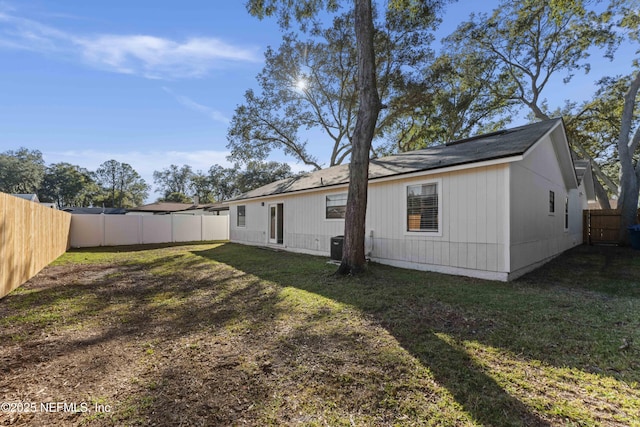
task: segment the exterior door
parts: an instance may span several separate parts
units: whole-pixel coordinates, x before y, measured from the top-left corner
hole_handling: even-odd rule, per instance
[[[284,226],[283,217],[283,206],[282,202],[277,204],[269,204],[269,244],[283,244],[283,230]]]

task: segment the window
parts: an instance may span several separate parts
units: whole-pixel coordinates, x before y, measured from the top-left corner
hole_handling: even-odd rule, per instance
[[[246,206],[242,205],[244,206],[237,206],[237,226],[240,227],[245,227],[246,223]]]
[[[326,196],[326,219],[344,219],[345,217],[347,198],[347,193],[343,193],[339,194],[330,195]]]
[[[438,183],[430,183],[428,184],[423,184],[407,186],[407,231],[426,231],[437,232],[439,227],[438,208]]]
[[[549,191],[549,213],[555,213],[555,194],[553,191]]]
[[[567,196],[565,199],[565,211],[564,226],[565,230],[569,229],[569,200]]]

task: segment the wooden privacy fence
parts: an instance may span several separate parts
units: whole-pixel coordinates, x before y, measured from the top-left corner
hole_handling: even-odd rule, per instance
[[[597,210],[583,210],[583,242],[590,244],[617,244],[620,239],[620,231],[621,217],[620,212],[614,209],[601,209]],[[638,221],[640,224],[640,208],[638,211]]]
[[[229,240],[229,216],[175,214],[171,215],[106,215],[74,214],[72,217],[70,238],[72,248],[84,247],[111,246],[195,241],[224,240]]]
[[[69,235],[71,218],[71,214],[43,206],[39,204],[0,192],[0,299],[36,274],[47,265],[65,252],[69,246]]]

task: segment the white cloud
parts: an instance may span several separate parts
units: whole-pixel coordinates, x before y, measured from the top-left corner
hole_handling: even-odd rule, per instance
[[[98,35],[100,36],[76,38],[75,43],[81,47],[83,57],[89,63],[95,66],[122,73],[142,75],[147,78],[155,79],[178,78],[195,78],[207,75],[212,69],[221,68],[231,62],[258,62],[258,57],[254,51],[233,46],[215,38],[192,38],[179,42],[163,38],[145,35]]]
[[[203,114],[208,117],[214,121],[220,122],[227,125],[230,121],[230,119],[220,112],[202,104],[200,104],[185,96],[177,94],[167,87],[163,86],[162,89],[167,93],[174,97],[179,103],[187,108],[192,110]]]
[[[112,72],[137,75],[152,79],[171,79],[203,77],[213,70],[226,67],[233,63],[250,62],[257,62],[261,60],[256,49],[232,45],[218,38],[206,37],[193,37],[181,41],[149,35],[95,34],[91,35],[70,33],[42,23],[10,14],[8,10],[0,8],[0,48],[28,50],[45,54],[56,53],[77,59],[91,66]]]
[[[0,46],[44,53],[52,53],[66,50],[65,45],[71,42],[71,37],[64,32],[28,19],[16,17],[0,11],[0,29]]]
[[[14,6],[5,1],[0,1],[0,13],[5,12],[12,12],[16,10]]]

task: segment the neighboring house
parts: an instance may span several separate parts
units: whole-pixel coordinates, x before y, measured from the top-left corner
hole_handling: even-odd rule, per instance
[[[595,210],[599,210],[603,209],[601,204],[597,201],[590,201],[588,205],[588,209]],[[610,210],[611,209],[617,209],[617,204],[618,200],[616,199],[609,199]]]
[[[589,169],[585,166],[582,180],[578,182],[562,119],[554,119],[420,150],[377,159],[370,162],[365,244],[368,257],[374,261],[395,266],[506,281],[522,275],[570,248],[582,243],[582,211],[595,196],[587,178]],[[237,243],[273,246],[290,251],[329,256],[331,238],[344,233],[344,216],[348,186],[348,165],[340,165],[298,177],[275,182],[244,194],[227,202],[230,207],[230,240]]]
[[[12,194],[12,196],[18,197],[32,202],[39,203],[40,203],[38,196],[35,194]]]
[[[124,208],[114,208],[92,207],[68,207],[61,210],[68,212],[72,214],[95,214],[118,215],[123,215],[127,213],[127,210]]]
[[[164,202],[156,202],[138,207],[127,209],[127,215],[160,215],[175,214],[198,215],[213,215],[213,213],[205,210],[214,204],[200,204],[186,203]]]
[[[205,211],[209,212],[213,215],[221,216],[225,215],[229,215],[229,206],[225,204],[221,203],[215,203],[210,205],[206,209],[205,207]]]
[[[589,197],[587,205],[584,209],[587,209],[589,204],[593,203],[597,203],[595,194],[594,177],[592,170],[590,160],[574,159],[574,166],[578,182]]]
[[[43,206],[48,208],[57,209],[57,205],[54,203],[44,202],[40,202],[39,198],[38,198],[37,194],[12,194],[12,196],[13,196],[27,200],[36,203],[38,203]]]

